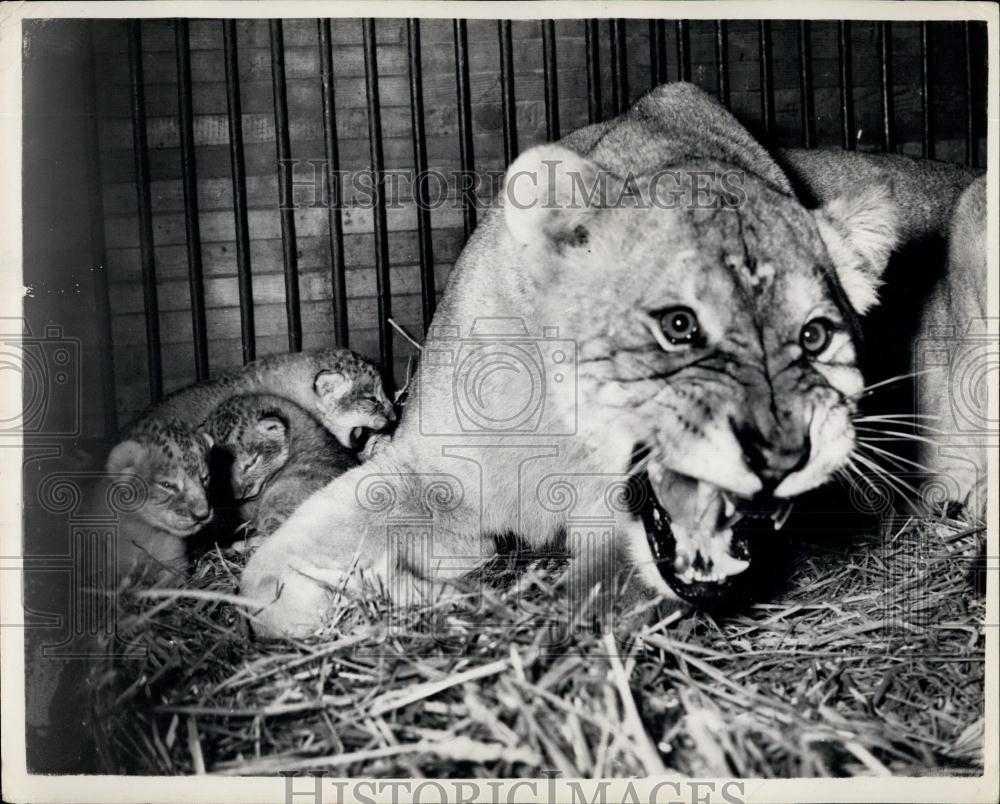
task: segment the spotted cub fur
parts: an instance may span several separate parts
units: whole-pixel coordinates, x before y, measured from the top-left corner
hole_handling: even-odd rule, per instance
[[[311,413],[289,400],[270,394],[251,394],[232,397],[221,404],[204,424],[204,428],[227,461],[233,499],[240,505],[240,516],[251,524],[255,535],[249,546],[276,530],[306,498],[358,463],[354,455],[339,444]]]
[[[346,349],[323,348],[299,353],[270,355],[210,381],[185,388],[171,394],[144,414],[140,419],[176,418],[193,422],[203,421],[213,410],[230,397],[251,393],[274,394],[291,400],[314,415],[346,448],[358,447],[365,434],[383,431],[396,417],[392,403],[386,395],[377,369],[362,357]]]
[[[130,502],[118,514],[118,527],[114,562],[118,579],[124,578],[138,563],[154,563],[160,578],[184,567],[188,538],[205,527],[212,514],[207,493],[209,478],[209,455],[212,445],[211,436],[175,419],[157,419],[140,422],[125,432],[123,439],[113,448],[106,462],[105,494],[112,483],[124,482]]]

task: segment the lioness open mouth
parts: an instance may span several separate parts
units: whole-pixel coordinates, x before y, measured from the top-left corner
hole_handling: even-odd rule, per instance
[[[652,555],[660,574],[673,591],[685,599],[699,604],[719,602],[745,574],[751,563],[751,543],[755,539],[781,529],[791,513],[792,502],[771,497],[748,499],[738,497],[712,484],[670,471],[652,460],[645,469],[634,476],[634,481],[642,486],[637,513],[641,516]]]

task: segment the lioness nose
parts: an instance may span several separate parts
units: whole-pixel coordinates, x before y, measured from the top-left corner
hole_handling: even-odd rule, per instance
[[[787,476],[804,467],[808,460],[811,450],[810,440],[807,433],[798,441],[786,441],[776,444],[772,443],[753,427],[735,430],[736,436],[743,450],[745,458],[750,468],[763,482],[765,489],[773,489]]]

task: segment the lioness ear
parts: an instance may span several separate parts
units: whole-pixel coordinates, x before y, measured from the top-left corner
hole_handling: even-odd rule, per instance
[[[503,201],[506,226],[517,240],[524,244],[548,241],[559,247],[585,244],[588,239],[587,221],[595,215],[604,201],[606,183],[610,175],[593,162],[560,145],[542,145],[530,149],[515,160],[506,173]]]
[[[135,473],[140,466],[146,454],[146,448],[141,444],[132,440],[126,440],[116,445],[110,453],[106,462],[106,471],[110,474]]]
[[[353,383],[345,375],[337,371],[331,370],[322,370],[315,375],[314,382],[314,390],[321,397],[331,396],[335,399],[338,399],[346,394],[350,389]]]
[[[818,227],[847,297],[859,314],[864,314],[876,304],[882,275],[899,237],[896,208],[893,202],[891,185],[879,183],[851,194],[836,198],[815,212]]]
[[[286,436],[287,426],[285,422],[277,416],[269,414],[261,417],[257,420],[256,428],[259,433],[269,440],[280,441],[284,441]]]

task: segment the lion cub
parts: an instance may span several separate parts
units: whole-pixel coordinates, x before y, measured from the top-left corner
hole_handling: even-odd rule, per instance
[[[254,535],[245,546],[251,547],[276,530],[309,496],[358,463],[354,455],[340,444],[311,413],[290,400],[272,394],[249,394],[230,398],[217,407],[202,427],[230,464],[228,470],[232,493],[242,519],[251,524]]]
[[[210,437],[177,420],[158,419],[139,423],[127,430],[123,439],[112,450],[106,462],[106,476],[97,489],[104,497],[102,504],[117,514],[117,538],[113,546],[116,577],[120,583],[138,564],[151,564],[156,567],[156,578],[163,580],[185,567],[188,538],[201,530],[211,518],[212,510],[208,500]]]
[[[365,432],[382,432],[396,417],[393,405],[386,395],[377,369],[362,357],[347,349],[323,348],[306,352],[270,355],[212,380],[182,389],[168,396],[144,414],[140,419],[174,418],[195,422],[202,422],[227,398],[243,394],[275,394],[290,399],[312,414],[347,448],[357,448]]]

